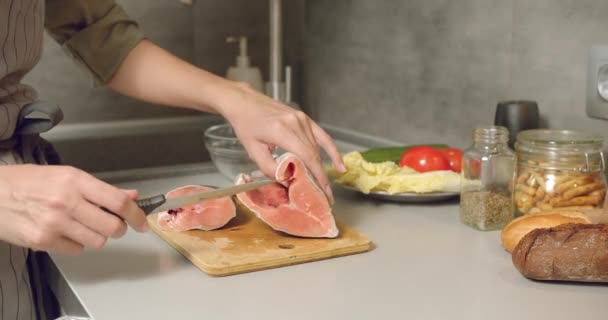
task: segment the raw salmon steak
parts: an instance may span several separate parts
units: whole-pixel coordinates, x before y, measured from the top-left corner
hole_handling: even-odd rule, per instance
[[[278,165],[275,174],[275,179],[281,182],[265,186],[258,189],[237,194],[238,200],[260,219],[274,229],[289,234],[302,237],[316,237],[333,238],[338,236],[339,232],[327,198],[315,181],[302,161],[292,153],[286,153],[277,158]],[[237,178],[236,184],[240,184],[254,181],[252,177],[246,174],[240,174]]]
[[[230,220],[236,216],[236,208],[234,203],[230,197],[223,197],[223,198],[208,200],[192,205],[181,208],[173,209],[167,211],[159,212],[158,217],[158,223],[161,228],[166,231],[183,231],[195,229],[206,230],[213,230],[222,227],[227,224]],[[200,192],[207,191],[212,189],[208,187],[191,185],[175,189],[164,195],[168,199]]]

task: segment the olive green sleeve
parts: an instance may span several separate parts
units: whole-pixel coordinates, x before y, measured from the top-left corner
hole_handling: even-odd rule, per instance
[[[136,46],[144,37],[136,22],[129,18],[125,11],[112,0],[46,0],[45,27],[51,36],[78,62],[89,70],[95,81],[95,85],[103,85],[108,83],[132,48]]]

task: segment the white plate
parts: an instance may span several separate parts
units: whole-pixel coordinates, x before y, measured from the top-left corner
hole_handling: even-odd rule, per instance
[[[340,184],[338,183],[333,183],[341,188],[358,193],[362,195],[383,200],[412,203],[422,203],[437,202],[449,200],[455,198],[459,196],[459,192],[443,192],[421,193],[402,193],[390,194],[386,192],[382,191],[376,191],[366,194],[354,187]]]

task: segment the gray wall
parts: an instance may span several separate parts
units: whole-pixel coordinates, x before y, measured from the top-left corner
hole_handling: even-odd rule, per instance
[[[586,117],[584,96],[587,52],[591,44],[608,44],[608,2],[601,0],[464,0],[460,1],[436,0],[380,1],[358,0],[286,0],[284,13],[285,27],[285,62],[295,67],[296,98],[315,119],[408,143],[444,142],[463,147],[469,145],[471,129],[476,125],[492,123],[496,102],[507,99],[536,99],[549,126],[598,132],[608,137],[607,122]],[[179,56],[217,74],[223,74],[228,66],[233,63],[237,47],[223,43],[226,36],[236,34],[249,35],[252,60],[267,77],[268,35],[268,0],[197,0],[194,7],[184,6],[176,0],[119,0],[153,40]],[[66,114],[66,123],[191,115],[195,112],[152,106],[113,94],[104,89],[91,89],[86,75],[70,62],[55,43],[46,38],[47,44],[42,63],[25,79],[40,90],[42,97],[60,103]],[[200,148],[200,132],[179,142]],[[200,159],[199,153],[182,160]],[[94,168],[113,169],[106,165]]]
[[[229,66],[234,65],[238,49],[237,44],[226,44],[225,40],[227,36],[242,35],[248,36],[248,50],[252,64],[260,68],[264,81],[268,81],[269,67],[269,0],[196,0],[194,10],[194,47],[196,63],[204,69],[223,76]],[[294,84],[293,93],[294,100],[299,102],[301,94],[303,54],[302,55],[305,0],[284,0],[282,5],[283,19],[283,64],[292,66]]]
[[[469,143],[473,126],[493,122],[495,106],[498,101],[508,99],[530,99],[538,101],[541,112],[550,127],[591,131],[604,134],[608,138],[607,122],[588,118],[585,114],[585,87],[587,55],[591,44],[608,44],[608,2],[603,0],[464,0],[458,1],[438,0],[378,1],[358,0],[308,0],[306,10],[306,36],[305,103],[314,107],[314,114],[319,120],[410,143],[442,141],[465,148]]]

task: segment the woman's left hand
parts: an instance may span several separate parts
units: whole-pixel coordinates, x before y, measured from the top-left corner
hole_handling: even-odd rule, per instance
[[[337,170],[341,172],[345,170],[340,153],[333,140],[324,130],[302,111],[298,111],[252,89],[246,84],[229,82],[230,88],[225,94],[217,109],[233,126],[236,134],[248,152],[249,156],[257,163],[263,173],[273,178],[277,164],[272,155],[273,148],[277,146],[298,156],[305,164],[326,194],[329,200],[333,203],[333,197],[328,178],[323,168],[319,145],[326,151]]]

